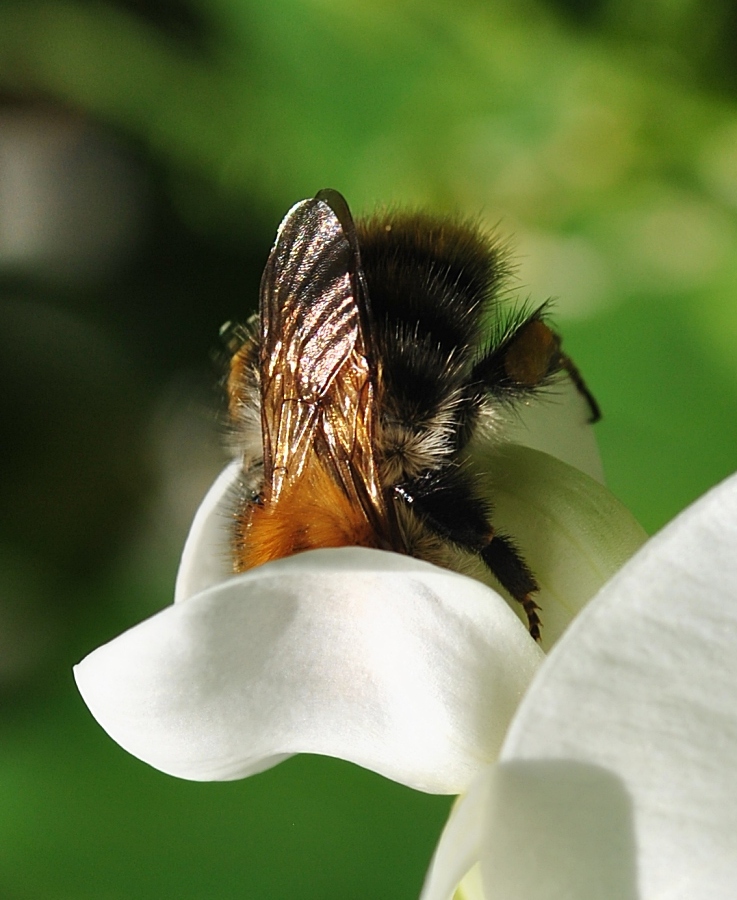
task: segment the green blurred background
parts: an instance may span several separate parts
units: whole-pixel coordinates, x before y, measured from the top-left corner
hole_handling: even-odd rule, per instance
[[[387,202],[480,216],[511,241],[518,263],[512,294],[540,301],[556,296],[558,326],[606,414],[598,429],[609,485],[652,532],[737,466],[737,6],[736,0],[597,0],[406,2],[387,0],[5,0],[0,3],[0,713],[0,900],[121,900],[129,898],[415,898],[451,801],[412,792],[342,762],[303,756],[250,780],[229,784],[191,784],[168,778],[129,757],[95,725],[73,687],[70,666],[93,647],[169,603],[179,550],[194,508],[221,463],[214,354],[220,324],[253,312],[261,269],[281,216],[295,202],[328,185],[344,191],[355,213]]]

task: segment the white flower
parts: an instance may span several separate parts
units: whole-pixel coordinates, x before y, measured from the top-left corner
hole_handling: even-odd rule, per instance
[[[418,789],[441,793],[461,793],[484,765],[495,758],[518,703],[544,656],[506,601],[483,583],[405,556],[359,548],[314,551],[271,563],[235,577],[228,573],[228,502],[237,471],[236,463],[222,474],[199,509],[184,551],[177,582],[175,604],[90,654],[75,670],[78,686],[92,713],[113,738],[134,755],[168,773],[196,780],[226,780],[254,774],[299,751],[326,754],[350,760]],[[515,536],[541,581],[545,639],[552,642],[579,608],[640,544],[643,534],[632,518],[598,482],[556,459],[529,448],[506,445],[486,461],[495,478],[496,522]],[[551,400],[537,404],[538,430],[554,451],[596,472],[599,462],[581,398],[572,391],[562,412]],[[529,444],[539,442],[530,424],[518,426]]]
[[[470,869],[458,896],[510,900],[710,900],[737,896],[737,474],[710,492],[644,546],[601,591],[566,633],[538,672],[511,725],[498,764],[487,767],[455,807],[439,845],[426,884],[422,900],[446,900]]]

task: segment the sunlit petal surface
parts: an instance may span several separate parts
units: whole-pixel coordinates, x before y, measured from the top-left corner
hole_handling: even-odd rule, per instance
[[[494,759],[520,698],[543,656],[507,603],[482,584],[410,558],[368,549],[317,550],[273,563],[224,582],[167,609],[89,655],[75,670],[78,686],[91,711],[110,735],[131,753],[170,774],[197,780],[233,779],[257,772],[298,751],[342,757],[416,788],[441,794],[462,792],[485,762]]]

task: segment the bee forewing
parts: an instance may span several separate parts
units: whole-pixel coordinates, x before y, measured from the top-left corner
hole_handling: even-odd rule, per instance
[[[282,222],[261,282],[261,396],[265,474],[271,502],[277,500],[285,485],[299,479],[311,454],[317,452],[349,497],[358,501],[371,519],[383,506],[372,446],[375,387],[362,324],[359,263],[347,207],[336,215],[327,196],[297,203]]]

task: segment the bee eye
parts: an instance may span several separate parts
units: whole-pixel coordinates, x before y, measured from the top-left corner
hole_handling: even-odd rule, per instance
[[[531,387],[540,383],[550,372],[557,357],[560,343],[556,334],[544,323],[534,318],[521,328],[508,348],[504,356],[504,369],[507,376],[515,383]]]

